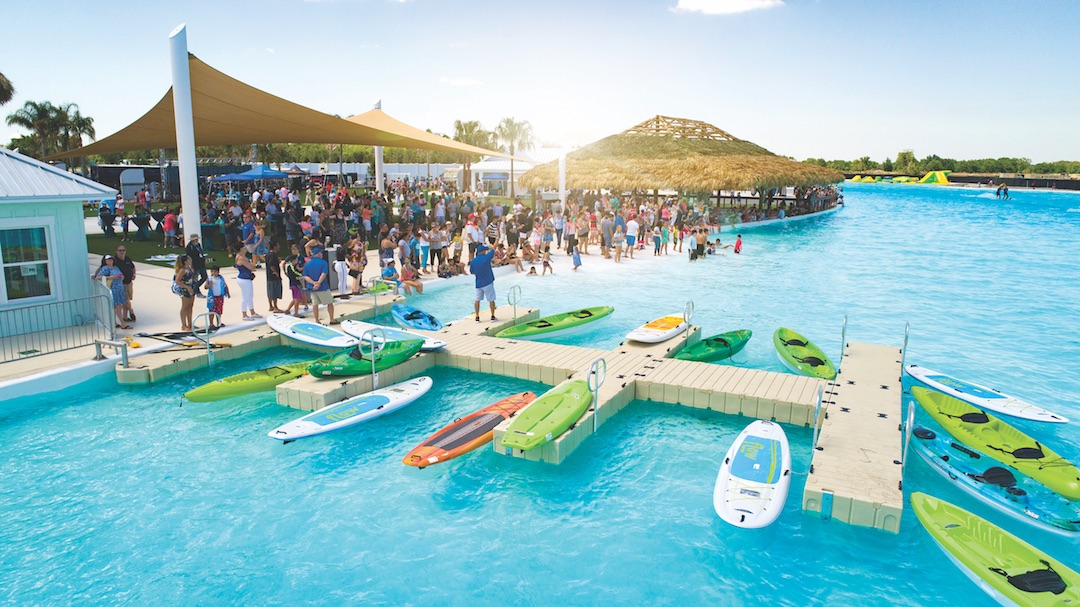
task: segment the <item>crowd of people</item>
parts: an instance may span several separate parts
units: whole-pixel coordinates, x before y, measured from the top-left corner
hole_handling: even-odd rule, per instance
[[[513,266],[516,272],[544,275],[554,272],[552,255],[571,256],[575,271],[581,266],[581,257],[594,254],[618,264],[641,255],[686,254],[691,262],[728,248],[741,253],[741,238],[724,245],[715,226],[721,224],[719,215],[707,213],[683,200],[575,191],[564,203],[539,201],[534,207],[519,199],[508,203],[456,191],[454,184],[439,180],[423,184],[406,180],[388,183],[387,194],[363,192],[330,184],[301,192],[286,187],[254,189],[240,193],[218,190],[207,193],[201,211],[204,234],[220,233],[236,270],[243,320],[262,319],[255,297],[257,274],[265,273],[266,311],[299,315],[313,309],[315,322],[322,322],[321,308],[326,308],[328,323],[335,323],[333,296],[346,298],[364,293],[379,281],[408,295],[424,293],[424,277],[448,278],[477,271],[471,264],[481,253],[489,267]],[[191,330],[194,300],[207,297],[212,326],[221,326],[222,300],[232,297],[217,265],[207,265],[205,251],[197,234],[191,234],[176,261],[172,291],[181,298],[180,316],[181,330]],[[783,205],[726,207],[744,222],[817,210],[836,190],[802,190],[797,200]],[[179,246],[183,238],[178,209],[168,211],[163,219],[164,247]],[[117,316],[118,327],[134,321],[129,290]],[[115,283],[114,273],[105,262],[98,273]],[[490,294],[477,288],[477,302]],[[369,265],[368,250],[377,252]],[[290,302],[284,303],[286,281]],[[331,267],[337,282],[331,285]],[[119,280],[130,286],[125,274]]]

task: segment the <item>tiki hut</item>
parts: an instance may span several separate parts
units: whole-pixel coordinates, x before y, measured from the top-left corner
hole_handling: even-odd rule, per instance
[[[573,189],[612,189],[621,191],[671,189],[687,192],[711,192],[715,190],[766,190],[788,186],[823,185],[843,181],[843,174],[834,170],[796,161],[776,155],[753,143],[739,139],[705,122],[658,115],[621,133],[607,137],[568,154],[566,161],[566,186]],[[532,168],[520,178],[523,187],[558,187],[558,160]]]

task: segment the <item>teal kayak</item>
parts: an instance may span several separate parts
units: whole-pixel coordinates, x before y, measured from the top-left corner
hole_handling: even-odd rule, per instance
[[[774,334],[774,344],[781,362],[795,373],[828,380],[835,379],[837,371],[834,364],[819,347],[796,331],[781,327]]]
[[[581,327],[590,323],[603,319],[613,313],[614,308],[609,306],[600,306],[571,311],[544,317],[539,319],[518,324],[507,328],[497,333],[495,337],[506,338],[529,338]]]
[[[726,359],[741,351],[752,336],[752,330],[736,330],[704,338],[680,351],[674,358],[681,360],[686,360],[702,362],[713,362]]]
[[[372,344],[365,343],[358,347],[336,353],[313,362],[308,368],[308,372],[314,377],[366,375],[372,373],[372,361],[374,357],[374,370],[378,372],[392,367],[405,361],[421,350],[425,341],[418,339],[411,339]]]

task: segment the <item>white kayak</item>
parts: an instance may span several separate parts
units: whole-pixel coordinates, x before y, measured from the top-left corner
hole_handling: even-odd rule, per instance
[[[359,344],[359,339],[326,326],[289,315],[276,313],[267,316],[267,323],[271,328],[285,336],[314,345],[332,348],[345,348],[354,347]]]
[[[1022,419],[1052,423],[1068,423],[1068,419],[1037,406],[1008,395],[1003,394],[994,389],[971,383],[912,364],[906,367],[906,371],[911,377],[936,390],[982,409]]]
[[[432,378],[423,376],[344,400],[287,423],[268,433],[269,437],[287,442],[322,434],[364,422],[389,413],[408,405],[428,392],[432,386]]]
[[[394,341],[416,339],[424,340],[421,350],[426,352],[437,350],[447,345],[446,341],[413,332],[377,324],[352,320],[345,320],[341,322],[342,331],[359,339],[363,339],[364,333],[368,331],[374,331],[372,339],[377,344],[382,343],[384,334],[387,340]]]
[[[714,490],[713,502],[715,511],[724,521],[741,528],[762,528],[774,522],[784,508],[791,478],[791,461],[789,445],[785,433],[779,425],[771,421],[757,420],[742,431],[726,454],[718,475]]]
[[[626,340],[644,343],[660,343],[675,336],[687,328],[687,324],[683,316],[669,315],[649,322],[644,325],[633,330],[627,334]]]

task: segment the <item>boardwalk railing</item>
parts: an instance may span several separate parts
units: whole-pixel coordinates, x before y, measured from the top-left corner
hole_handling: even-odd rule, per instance
[[[95,294],[91,296],[56,302],[31,305],[0,311],[0,363],[92,345],[98,340],[113,340],[115,335],[111,293],[98,282],[93,281]]]

